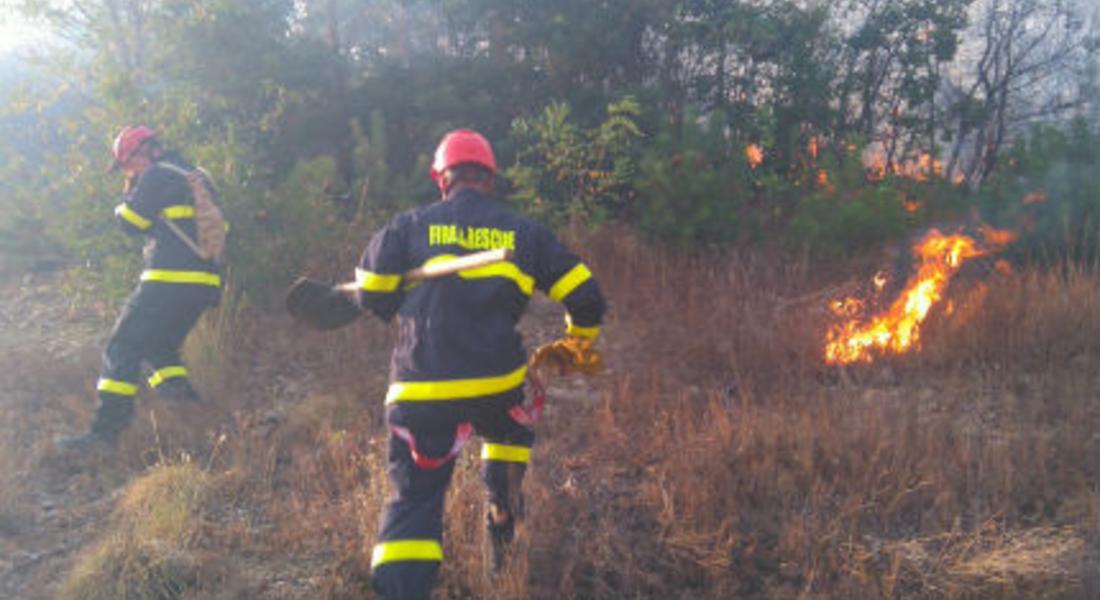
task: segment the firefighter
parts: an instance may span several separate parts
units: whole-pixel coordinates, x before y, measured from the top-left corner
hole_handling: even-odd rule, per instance
[[[197,403],[203,400],[190,382],[179,352],[182,343],[205,309],[217,304],[220,298],[221,270],[216,262],[202,259],[187,242],[197,239],[194,204],[186,174],[195,168],[178,154],[162,148],[154,131],[144,126],[123,127],[114,142],[111,171],[120,170],[125,176],[123,201],[113,210],[121,226],[127,233],[144,235],[148,238],[143,252],[145,265],[139,283],[122,308],[103,355],[102,368],[96,385],[99,404],[90,429],[80,436],[60,438],[58,445],[67,450],[106,450],[116,446],[120,435],[131,423],[143,362],[151,368],[146,382],[160,397],[175,401]],[[176,225],[175,232],[167,223]]]
[[[597,282],[585,264],[542,225],[516,215],[491,197],[497,166],[489,143],[477,132],[459,129],[444,136],[436,151],[430,174],[443,194],[440,201],[399,215],[372,237],[356,270],[358,305],[386,321],[398,317],[398,337],[392,357],[389,389],[385,401],[388,427],[388,473],[392,486],[372,555],[372,585],[380,598],[428,598],[441,563],[444,496],[454,469],[453,459],[471,432],[482,436],[482,477],[488,491],[486,560],[493,574],[499,572],[523,509],[520,487],[535,437],[529,425],[513,416],[525,397],[526,353],[516,326],[535,288],[566,306],[566,341],[576,340],[587,353],[597,336],[606,305]],[[419,266],[476,251],[506,247],[514,253],[512,260],[417,284],[403,285],[400,274]]]

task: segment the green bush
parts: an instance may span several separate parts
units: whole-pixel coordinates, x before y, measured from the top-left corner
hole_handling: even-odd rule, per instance
[[[622,209],[625,196],[635,175],[634,144],[643,134],[635,121],[642,111],[636,100],[629,96],[608,106],[607,120],[595,127],[586,129],[571,120],[571,110],[565,103],[554,103],[545,108],[540,117],[517,119],[513,125],[513,142],[518,148],[516,164],[504,171],[514,187],[511,199],[528,212],[553,225],[559,226],[568,222],[599,223],[616,214]]]
[[[1066,260],[1089,263],[1100,261],[1100,169],[1100,132],[1092,131],[1085,122],[1078,120],[1064,128],[1038,127],[1017,141],[1001,162],[1000,168],[976,195],[975,201],[984,219],[1002,227],[1012,228],[1022,234],[1011,250],[1018,259],[1051,262]]]
[[[681,245],[704,244],[730,242],[738,238],[742,226],[743,210],[751,193],[752,176],[743,152],[733,150],[742,143],[728,138],[726,121],[717,113],[699,121],[690,115],[678,126],[667,126],[660,133],[641,162],[636,188],[637,194],[633,208],[633,222],[649,239]]]

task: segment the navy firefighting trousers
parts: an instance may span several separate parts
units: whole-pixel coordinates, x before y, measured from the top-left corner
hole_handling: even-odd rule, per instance
[[[388,451],[388,473],[391,484],[391,495],[382,515],[379,536],[372,555],[372,586],[380,599],[428,599],[443,557],[442,544],[443,514],[445,494],[454,470],[454,459],[434,469],[419,467],[412,457],[408,443],[390,431]],[[429,457],[445,456],[453,445],[459,423],[470,423],[477,434],[482,437],[482,479],[487,488],[490,502],[507,511],[515,519],[521,518],[523,509],[520,487],[535,437],[531,429],[516,422],[508,412],[513,405],[523,402],[522,387],[500,395],[468,400],[398,402],[387,406],[388,425],[404,428],[413,434],[418,452]]]
[[[151,388],[173,389],[191,392],[187,371],[178,353],[182,343],[203,312],[216,302],[216,289],[206,286],[179,284],[142,284],[128,299],[117,320],[104,353],[97,389],[100,405],[97,412],[95,426],[117,433],[128,426],[134,411],[133,399],[137,392],[142,363],[148,363],[153,371],[147,382]]]

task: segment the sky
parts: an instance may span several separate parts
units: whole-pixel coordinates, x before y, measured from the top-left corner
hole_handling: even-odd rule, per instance
[[[14,50],[31,46],[37,42],[41,42],[46,39],[46,30],[38,25],[29,22],[12,12],[9,6],[6,14],[0,17],[0,55],[4,55]],[[4,3],[0,2],[0,7],[4,7]]]

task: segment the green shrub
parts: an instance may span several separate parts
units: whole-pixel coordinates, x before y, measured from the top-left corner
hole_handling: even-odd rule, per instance
[[[599,223],[618,213],[635,174],[634,144],[643,134],[635,121],[642,111],[636,100],[629,96],[608,106],[607,120],[595,127],[586,129],[572,121],[570,107],[563,103],[554,103],[545,108],[540,117],[517,119],[513,125],[514,142],[519,146],[516,164],[504,171],[515,189],[510,198],[528,212],[557,227],[568,222]]]

